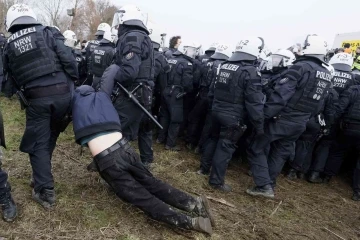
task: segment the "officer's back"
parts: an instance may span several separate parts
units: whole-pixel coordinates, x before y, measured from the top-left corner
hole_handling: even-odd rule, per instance
[[[330,59],[329,64],[330,64],[334,67],[335,71],[334,77],[333,80],[333,88],[337,91],[339,95],[345,90],[349,88],[351,86],[355,84],[358,84],[355,78],[355,76],[351,71],[351,70],[353,63],[353,59],[351,55],[349,54],[343,53],[340,53],[336,54]]]
[[[191,62],[179,51],[177,51],[172,54],[172,57],[168,59],[168,62],[171,68],[171,69],[168,75],[168,87],[177,87],[182,89],[186,92],[190,92],[193,88],[193,77],[192,79],[193,66]]]

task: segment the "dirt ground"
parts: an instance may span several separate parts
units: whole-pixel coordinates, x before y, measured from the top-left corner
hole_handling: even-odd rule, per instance
[[[335,239],[360,239],[360,226],[359,222],[360,204],[351,200],[352,192],[349,183],[337,177],[328,185],[318,185],[310,184],[302,180],[290,181],[281,176],[278,182],[275,201],[250,197],[245,194],[246,188],[252,185],[252,179],[247,174],[247,168],[245,164],[232,163],[229,167],[226,180],[233,188],[233,193],[225,194],[214,191],[207,185],[207,179],[196,174],[199,164],[199,156],[185,151],[178,153],[169,153],[162,150],[162,146],[155,145],[155,162],[153,172],[159,178],[193,195],[204,194],[213,198],[225,200],[230,206],[211,200],[217,223],[211,238],[199,233],[175,229],[150,219],[139,210],[120,200],[100,183],[98,174],[86,172],[86,166],[91,159],[87,150],[83,156],[79,156],[79,147],[74,143],[71,125],[60,138],[53,159],[53,172],[56,183],[57,204],[53,211],[46,211],[32,200],[29,184],[31,169],[27,155],[19,152],[18,148],[24,128],[25,118],[16,99],[10,100],[0,97],[0,105],[4,116],[8,148],[5,153],[4,169],[8,171],[13,189],[13,195],[19,207],[19,218],[11,225],[0,220],[0,239],[120,239],[124,240],[147,239],[251,239]]]

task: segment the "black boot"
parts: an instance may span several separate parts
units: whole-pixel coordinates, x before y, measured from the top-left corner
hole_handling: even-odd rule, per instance
[[[195,149],[195,146],[191,143],[189,143],[186,145],[187,149],[191,151]]]
[[[182,149],[178,146],[171,147],[167,145],[165,146],[165,150],[176,152],[182,151],[180,150]]]
[[[7,182],[7,187],[0,192],[0,203],[2,210],[3,217],[4,221],[9,222],[13,222],[17,215],[17,208],[15,203],[11,195],[11,188],[9,184]]]
[[[196,231],[206,233],[210,235],[212,235],[212,227],[210,219],[201,217],[196,217],[198,218],[192,218],[192,224],[191,229]]]
[[[256,186],[252,188],[246,190],[246,193],[252,196],[260,196],[268,198],[274,198],[274,192],[272,186],[270,184],[260,187]]]
[[[46,209],[48,210],[52,208],[55,204],[56,199],[55,194],[55,192],[53,188],[52,189],[48,188],[44,188],[39,191],[40,192],[35,192],[35,190],[33,188],[32,195],[33,199]]]
[[[319,172],[311,171],[313,172],[310,172],[308,179],[309,182],[314,183],[323,183],[323,179],[321,177]]]
[[[360,201],[360,192],[354,191],[353,193],[352,200],[356,201]]]
[[[333,176],[325,175],[323,177],[323,183],[328,184],[330,181],[332,177]]]
[[[293,168],[290,168],[290,169],[286,175],[287,178],[291,180],[293,180],[297,179],[297,170]]]
[[[232,190],[231,186],[226,184],[218,185],[211,185],[210,183],[210,186],[214,189],[219,190],[226,193],[231,192]]]

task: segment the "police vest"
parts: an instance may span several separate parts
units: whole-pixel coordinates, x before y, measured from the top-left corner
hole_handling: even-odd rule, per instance
[[[350,72],[346,72],[337,70],[335,71],[335,75],[333,78],[333,87],[337,92],[339,95],[346,89],[353,85],[354,85],[354,77],[352,73]]]
[[[214,61],[209,61],[207,62],[207,66],[209,67],[207,71],[206,75],[204,79],[204,81],[202,81],[201,86],[206,87],[210,87],[210,86],[212,82],[215,78],[217,73],[217,71],[220,65],[226,61],[222,60],[216,60]]]
[[[220,70],[215,83],[214,95],[214,99],[232,104],[237,104],[241,108],[243,108],[245,99],[244,96],[244,82],[246,78],[244,78],[245,73],[249,74],[249,79],[252,80],[258,79],[260,83],[260,77],[257,72],[256,68],[253,66],[242,66],[241,64],[237,64],[226,62],[220,66]]]
[[[355,60],[354,58],[353,69],[355,69],[360,70],[360,55],[359,55],[357,56],[356,56]]]
[[[109,45],[105,46],[99,45],[93,52],[91,56],[91,66],[90,66],[92,74],[93,74],[97,77],[101,77],[103,74],[105,70],[109,65],[110,64],[106,60],[113,57],[115,51],[113,47]]]
[[[182,86],[184,85],[183,80],[183,68],[187,66],[192,66],[192,63],[184,58],[180,55],[178,56],[173,56],[172,58],[168,59],[168,62],[170,66],[170,72],[168,73],[168,77],[167,86],[175,85],[176,86]]]
[[[119,51],[119,53],[115,56],[117,57],[116,62],[121,64],[122,62],[122,56],[124,48],[127,44],[128,41],[132,41],[133,38],[136,38],[137,43],[136,46],[142,46],[145,41],[149,47],[148,52],[148,54],[141,52],[141,64],[139,68],[139,72],[137,77],[135,81],[138,82],[142,82],[153,81],[154,79],[154,68],[155,64],[154,57],[154,50],[152,46],[152,42],[148,35],[145,32],[137,30],[132,30],[122,35],[117,42],[120,46],[116,46]],[[126,36],[130,33],[137,33],[136,36]],[[117,58],[120,57],[120,59]]]
[[[328,91],[331,86],[331,81],[332,77],[329,71],[325,68],[320,65],[313,62],[308,61],[304,61],[309,67],[308,73],[309,73],[307,81],[302,89],[298,88],[293,96],[288,103],[287,106],[291,108],[302,112],[309,113],[313,116],[318,113],[320,108],[324,102],[324,98],[325,98]]]
[[[154,52],[154,58],[161,63],[161,68],[158,75],[153,77],[156,79],[156,83],[159,85],[159,89],[162,91],[166,87],[168,74],[170,71],[171,70],[169,65],[165,57],[162,53],[155,51]]]
[[[58,57],[54,50],[48,47],[44,35],[44,31],[48,28],[44,26],[36,26],[24,29],[23,29],[10,36],[8,40],[6,53],[8,56],[8,64],[12,74],[17,82],[18,86],[22,86],[42,76],[56,72],[63,71],[62,66]]]

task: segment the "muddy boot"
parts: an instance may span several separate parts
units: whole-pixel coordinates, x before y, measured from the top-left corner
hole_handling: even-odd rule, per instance
[[[210,186],[214,189],[227,193],[232,191],[232,190],[231,186],[226,184],[220,185],[211,185],[210,183]]]
[[[354,191],[352,196],[352,200],[356,201],[360,201],[360,192]]]
[[[323,179],[320,177],[320,173],[319,172],[315,172],[313,171],[311,172],[310,173],[308,179],[309,182],[312,183],[323,183]]]
[[[178,146],[171,147],[167,145],[165,146],[165,150],[172,151],[176,152],[181,151],[181,148]]]
[[[52,189],[48,188],[44,188],[39,191],[40,192],[35,192],[35,190],[33,188],[32,195],[33,199],[46,209],[49,210],[55,205],[56,198],[55,196],[55,192],[53,188]]]
[[[192,230],[198,231],[199,232],[206,233],[210,235],[212,235],[212,227],[210,219],[201,217],[196,217],[198,218],[192,218]]]
[[[287,178],[291,180],[293,180],[297,179],[297,170],[293,168],[290,168],[290,169],[286,175]]]
[[[306,179],[305,174],[302,172],[297,172],[297,178],[302,180]]]
[[[205,195],[201,195],[201,196],[196,198],[197,203],[193,211],[196,214],[201,217],[210,219],[212,227],[213,226],[215,226],[215,220],[212,212],[210,206],[209,202],[206,196]]]
[[[2,216],[5,222],[13,222],[17,215],[17,208],[15,203],[11,195],[11,189],[10,185],[7,184],[7,187],[0,191],[0,204],[2,211]]]
[[[87,167],[87,171],[92,172],[98,172],[94,159]]]
[[[274,198],[274,192],[272,187],[269,184],[261,187],[256,186],[252,188],[246,190],[246,193],[252,196],[261,196],[267,198]]]

